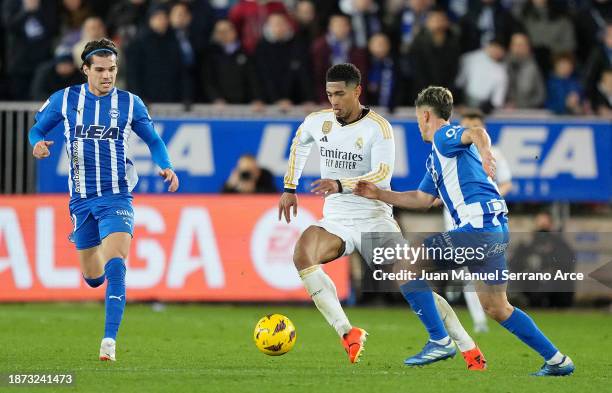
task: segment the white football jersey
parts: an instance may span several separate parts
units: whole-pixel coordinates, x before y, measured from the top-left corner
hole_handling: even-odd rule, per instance
[[[284,179],[285,189],[296,189],[303,169],[313,145],[317,147],[320,158],[321,179],[340,180],[343,189],[341,193],[332,194],[326,197],[323,214],[325,218],[339,219],[368,218],[392,215],[392,207],[378,200],[371,200],[352,194],[352,189],[359,180],[369,180],[382,189],[390,189],[390,182],[394,167],[395,151],[392,127],[383,117],[371,110],[359,120],[349,124],[342,125],[336,118],[332,109],[311,113],[299,127],[291,145],[287,172]]]

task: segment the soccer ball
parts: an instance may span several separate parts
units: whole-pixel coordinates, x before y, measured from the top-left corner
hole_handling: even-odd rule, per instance
[[[258,349],[265,354],[273,356],[283,355],[292,349],[296,341],[296,330],[292,322],[286,316],[279,314],[269,314],[259,320],[255,327],[253,338]]]

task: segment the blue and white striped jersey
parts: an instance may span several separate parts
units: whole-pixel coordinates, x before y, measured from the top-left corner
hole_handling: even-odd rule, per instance
[[[107,95],[99,97],[89,91],[87,83],[80,85],[71,86],[56,92],[48,99],[36,115],[36,123],[30,132],[30,142],[32,146],[57,126],[62,124],[66,143],[66,151],[70,164],[68,181],[71,199],[88,198],[112,194],[129,194],[136,185],[137,177],[134,167],[128,158],[130,137],[133,131],[145,141],[152,153],[155,163],[164,169],[172,167],[164,144],[154,129],[151,119],[142,100],[134,94],[115,88]]]
[[[504,200],[500,194],[496,184],[484,171],[480,155],[475,145],[465,145],[461,143],[461,137],[465,129],[463,127],[447,125],[436,131],[432,143],[432,151],[427,160],[426,166],[427,172],[419,186],[419,190],[441,198],[450,213],[456,227],[463,227],[469,224],[474,228],[482,228],[495,227],[507,223],[506,215],[508,211]]]

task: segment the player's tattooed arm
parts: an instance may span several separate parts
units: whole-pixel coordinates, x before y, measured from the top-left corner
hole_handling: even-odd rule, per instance
[[[480,153],[483,168],[486,174],[492,178],[495,178],[496,165],[496,161],[491,151],[491,141],[489,136],[485,129],[481,127],[474,127],[465,130],[461,136],[461,142],[465,145],[474,144]]]
[[[419,210],[425,210],[431,208],[436,200],[435,196],[429,194],[419,190],[402,192],[397,192],[378,188],[374,183],[366,181],[359,181],[353,189],[354,194],[370,199],[377,199],[400,208]]]

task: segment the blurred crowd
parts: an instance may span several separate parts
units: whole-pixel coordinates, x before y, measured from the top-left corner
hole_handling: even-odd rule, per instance
[[[3,0],[1,11],[3,34],[0,63],[0,100],[43,100],[55,90],[82,81],[80,55],[86,41],[107,36],[114,40],[120,49],[118,86],[138,94],[147,102],[250,104],[256,109],[272,103],[286,109],[299,104],[313,105],[327,101],[324,86],[325,72],[332,64],[352,62],[362,71],[365,104],[384,107],[411,106],[418,91],[431,84],[451,87],[459,104],[479,108],[483,111],[546,108],[558,114],[612,116],[612,0],[285,0],[189,0],[173,1],[151,0]]]

